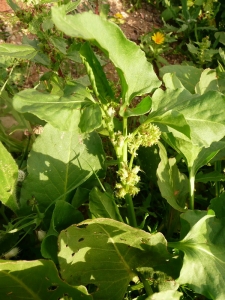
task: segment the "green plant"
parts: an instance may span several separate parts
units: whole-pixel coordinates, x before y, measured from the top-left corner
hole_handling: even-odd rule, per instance
[[[219,71],[221,75],[217,78],[215,70],[203,70],[188,66],[168,66],[161,69],[165,89],[160,88],[161,84],[144,54],[137,45],[127,40],[117,25],[92,13],[68,14],[68,6],[52,7],[52,21],[61,32],[70,37],[69,41],[73,43],[73,38],[86,40],[79,46],[79,54],[91,82],[86,84],[72,78],[59,79],[61,75],[56,72],[54,89],[43,89],[42,85],[20,91],[13,98],[13,108],[21,114],[31,113],[46,122],[43,133],[36,138],[27,160],[26,179],[18,184],[18,166],[4,146],[0,145],[0,167],[2,213],[5,230],[1,230],[0,249],[4,256],[17,246],[21,249],[20,257],[27,259],[25,252],[30,251],[32,261],[0,261],[0,273],[4,279],[0,284],[4,295],[18,294],[42,299],[49,297],[80,299],[130,299],[135,297],[142,299],[180,299],[186,286],[210,299],[224,299],[223,283],[225,259],[224,255],[223,192],[213,199],[208,210],[195,210],[195,182],[214,181],[215,175],[202,174],[198,171],[204,166],[224,155],[225,116],[219,112],[224,106],[222,64]],[[113,90],[94,51],[98,47],[113,63],[120,78],[120,88]],[[147,218],[160,213],[167,219],[165,237],[160,231],[160,226],[150,227]],[[24,45],[7,48],[12,57],[16,53],[28,54]],[[157,202],[148,186],[150,181],[142,179],[148,175],[154,186],[158,186]],[[115,186],[107,184],[107,172],[115,170]],[[102,137],[110,139],[111,153],[104,153]],[[43,286],[35,286],[29,279],[37,275]],[[46,232],[39,241],[33,237],[37,231]],[[223,180],[223,174],[218,173],[218,181]],[[10,284],[15,279],[20,288]],[[144,188],[149,195],[144,197]],[[37,51],[29,45],[29,50]],[[55,265],[58,266],[59,278]]]
[[[143,51],[145,52],[147,57],[149,61],[155,64],[157,69],[158,69],[163,65],[168,65],[168,63],[166,59],[161,55],[167,55],[172,48],[168,45],[171,43],[176,41],[176,39],[172,37],[171,38],[171,33],[164,34],[164,33],[157,30],[147,34],[141,37],[141,42],[140,46]]]
[[[223,32],[223,20],[218,17],[222,15],[223,8],[221,3],[217,1],[210,1],[206,0],[200,1],[189,1],[185,0],[179,1],[173,0],[175,1],[157,1],[157,3],[162,2],[163,7],[161,15],[164,25],[164,32],[173,32],[173,34],[179,42],[179,46],[180,52],[188,56],[192,56],[190,60],[194,62],[197,66],[212,67],[216,67],[216,59],[218,59],[218,50],[216,49],[218,45],[218,37],[214,36],[216,31],[218,36],[218,34]],[[218,15],[217,22],[215,20]]]

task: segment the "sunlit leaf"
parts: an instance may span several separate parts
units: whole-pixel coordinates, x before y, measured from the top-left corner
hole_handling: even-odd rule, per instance
[[[0,44],[0,55],[2,55],[9,56],[14,58],[29,59],[33,58],[37,53],[37,52],[32,46],[28,45],[19,45],[11,44],[3,43],[5,44]]]
[[[195,216],[195,211],[189,211],[184,214],[186,216],[186,220],[190,220],[190,230],[184,238],[179,242],[175,242],[169,243],[169,246],[175,247],[184,253],[184,259],[183,264],[178,281],[181,284],[187,284],[197,293],[204,295],[208,298],[222,300],[225,296],[224,285],[223,285],[225,274],[225,254],[224,250],[225,236],[225,228],[221,221],[212,215],[207,215],[199,219],[195,224],[191,221]]]
[[[0,141],[0,201],[5,205],[15,212],[18,210],[18,205],[16,197],[16,187],[18,176],[18,168],[16,163],[9,152],[6,149],[2,144]]]
[[[89,296],[85,288],[81,286],[71,286],[66,283],[62,281],[55,266],[52,261],[42,260],[36,260],[32,261],[0,261],[0,287],[1,295],[2,299],[17,300],[22,299],[33,300],[37,300],[50,299],[48,300],[62,299],[63,296],[67,295],[72,298],[78,300],[85,299],[90,300],[93,298]]]
[[[63,279],[70,284],[75,285],[92,285],[97,289],[93,293],[93,299],[122,300],[129,283],[137,274],[136,268],[141,267],[147,267],[152,270],[167,270],[168,273],[174,269],[169,267],[171,258],[166,249],[166,242],[162,234],[158,233],[152,235],[139,229],[133,228],[123,223],[110,219],[96,219],[92,220],[87,220],[81,223],[77,226],[72,226],[61,232],[59,239],[59,248],[60,250],[58,255],[60,268],[60,273]]]
[[[202,72],[202,69],[199,69],[193,66],[173,65],[169,65],[171,66],[165,66],[160,69],[160,74],[161,76],[167,73],[175,73],[177,77],[185,88],[192,93],[195,93],[195,87],[199,80]]]
[[[48,124],[44,127],[44,131],[37,139],[33,146],[28,159],[28,174],[21,191],[21,197],[20,201],[21,205],[21,213],[30,209],[27,204],[27,201],[33,197],[36,199],[40,210],[45,209],[54,201],[59,200],[67,200],[71,192],[89,178],[94,171],[97,172],[104,168],[104,154],[101,141],[97,133],[93,133],[85,135],[62,131],[60,131]]]
[[[88,12],[82,14],[70,15],[66,15],[63,5],[57,8],[52,6],[52,17],[53,21],[58,28],[69,36],[85,39],[97,46],[108,56],[115,66],[117,70],[121,80],[123,98],[126,103],[128,103],[137,95],[141,95],[150,92],[159,86],[160,82],[154,72],[151,64],[147,62],[145,55],[137,45],[127,39],[119,27],[114,23],[108,21],[95,14]]]
[[[166,151],[162,144],[160,142],[159,147],[159,154],[161,158],[161,162],[160,162],[157,170],[158,184],[160,191],[162,195],[173,208],[184,213],[185,209],[185,201],[187,200],[188,190],[188,183],[187,179],[185,175],[180,173],[176,165],[176,159],[168,159]]]

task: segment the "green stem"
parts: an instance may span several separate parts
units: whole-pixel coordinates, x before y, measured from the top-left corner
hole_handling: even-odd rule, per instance
[[[215,182],[215,191],[216,197],[219,197],[220,193],[221,185],[219,181]],[[221,172],[222,168],[221,163],[221,161],[216,161],[214,165],[215,172],[216,171]]]
[[[137,224],[136,217],[134,209],[133,202],[132,198],[130,194],[127,194],[125,197],[127,208],[129,221],[130,225],[137,228]],[[125,140],[125,142],[123,146],[122,157],[122,162],[124,162],[127,166],[127,152],[128,152],[126,139],[127,135],[127,129],[128,127],[127,118],[124,117],[123,120],[123,136]]]
[[[5,88],[12,74],[12,73],[18,62],[16,62],[12,67],[9,74],[7,79],[4,83],[0,91],[0,95],[1,95]]]
[[[130,194],[127,194],[125,197],[127,208],[129,221],[129,225],[133,227],[137,228],[137,224],[136,217],[134,209],[133,202],[132,198]]]
[[[125,141],[124,145],[123,146],[122,156],[122,160],[126,165],[127,163],[127,142]],[[126,140],[127,136],[127,129],[128,125],[127,122],[127,118],[124,117],[123,120],[123,136],[125,140]]]
[[[26,147],[24,152],[23,153],[20,164],[19,165],[19,169],[21,169],[24,161],[28,155],[30,142],[31,138],[32,137],[28,136],[28,139]]]
[[[195,29],[194,29],[196,41],[199,42],[198,38],[197,29],[197,23],[195,23]]]
[[[143,275],[139,273],[138,274],[138,275],[140,279],[144,286],[146,292],[148,296],[149,296],[153,295],[153,291],[147,279],[145,279]]]
[[[6,225],[9,221],[6,215],[5,214],[5,206],[2,204],[0,204],[0,213],[5,221],[6,223]]]
[[[133,162],[135,155],[133,154],[132,153],[129,164],[129,169],[132,170]]]
[[[192,169],[190,169],[189,174],[189,183],[190,199],[189,208],[192,210],[194,210],[194,204],[195,188],[195,176],[193,172],[192,173]]]

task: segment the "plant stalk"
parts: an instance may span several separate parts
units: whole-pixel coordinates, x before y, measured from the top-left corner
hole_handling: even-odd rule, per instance
[[[216,181],[218,182],[215,182],[215,196],[218,197],[219,197],[220,193],[221,186],[220,181]],[[216,171],[221,172],[222,168],[221,163],[221,161],[216,161],[214,165],[215,172]]]
[[[195,176],[192,170],[193,169],[190,169],[189,174],[189,185],[190,197],[189,208],[192,210],[194,210],[194,204],[195,188]]]
[[[136,217],[134,209],[133,202],[132,198],[130,194],[126,194],[125,198],[126,202],[127,210],[128,211],[129,225],[133,227],[137,228],[137,224]]]
[[[146,280],[142,274],[138,273],[138,275],[141,280],[141,281],[143,284],[147,295],[149,296],[153,295],[153,291],[148,281],[149,280]]]
[[[126,194],[125,198],[127,207],[128,216],[129,220],[129,224],[134,227],[137,228],[137,224],[136,217],[134,209],[133,202],[132,198],[130,194]],[[126,138],[127,138],[127,118],[124,117],[123,120],[123,136],[125,140],[123,147],[122,154],[122,162],[124,162],[127,166],[127,154],[128,150]]]

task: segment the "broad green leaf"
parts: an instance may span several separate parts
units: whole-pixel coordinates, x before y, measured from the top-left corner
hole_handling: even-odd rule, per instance
[[[212,144],[210,143],[221,140],[225,134],[225,115],[220,112],[224,107],[225,103],[225,96],[218,92],[214,91],[209,91],[201,95],[193,95],[187,94],[187,91],[178,89],[179,90],[172,91],[168,90],[165,92],[159,90],[154,93],[153,97],[153,112],[149,115],[149,119],[153,118],[155,114],[156,115],[163,111],[172,109],[179,113],[183,115],[185,119],[191,130],[191,139],[192,143],[201,147],[208,147]],[[180,132],[185,133],[180,130]]]
[[[82,63],[81,57],[80,56],[79,51],[81,44],[74,40],[73,43],[70,44],[68,49],[67,52],[67,58],[68,58],[78,63]],[[89,77],[86,75],[85,75],[85,76]],[[90,81],[89,84],[90,86]]]
[[[219,42],[223,44],[224,46],[225,44],[225,32],[223,31],[221,32],[217,32],[214,34],[215,38],[219,40]]]
[[[221,219],[224,225],[225,219],[225,194],[224,192],[220,194],[219,197],[215,198],[210,201],[210,204],[209,209],[212,209],[214,211],[217,218]]]
[[[36,39],[32,39],[32,40],[27,37],[28,36],[23,36],[22,42],[25,46],[29,45],[33,47],[36,51],[37,52],[35,56],[33,57],[32,57],[31,61],[42,64],[42,65],[49,66],[51,65],[51,62],[48,55],[45,53],[41,51],[39,43]],[[54,26],[54,25],[51,21],[47,24]]]
[[[171,65],[169,66],[165,66],[160,69],[160,76],[162,77],[164,74],[169,73],[175,73],[177,78],[178,78],[184,87],[190,92],[194,94],[195,92],[195,87],[198,82],[199,82],[202,71],[203,70],[192,66],[175,65]]]
[[[152,109],[153,115],[157,114],[158,115],[166,112],[170,110],[176,110],[177,106],[181,105],[185,106],[189,99],[190,100],[194,98],[194,97],[189,91],[183,88],[180,88],[175,90],[171,89],[166,89],[168,90],[164,91],[161,89],[157,89],[154,93],[152,97]]]
[[[76,300],[87,299],[91,300],[92,298],[86,291],[85,287],[79,286],[71,286],[61,280],[56,267],[52,261],[42,260],[36,260],[32,261],[0,261],[0,290],[2,299],[17,300],[22,299],[33,300],[37,300],[50,299],[48,300],[62,299],[66,295]]]
[[[17,45],[4,43],[0,45],[0,55],[10,56],[11,57],[15,58],[28,59],[32,59],[37,53],[37,52],[32,46],[28,45]]]
[[[204,174],[203,172],[200,172],[196,175],[195,180],[197,182],[201,182],[206,183],[212,181],[210,182],[225,181],[225,175],[217,171],[215,171],[208,173]]]
[[[18,169],[17,165],[11,155],[0,142],[0,201],[5,205],[15,212],[18,210],[18,205],[16,197],[16,187],[18,176]]]
[[[172,134],[163,134],[162,136],[165,141],[173,148],[179,153],[183,156],[189,169],[193,170],[191,171],[194,176],[200,168],[201,167],[207,164],[216,154],[220,152],[221,149],[224,149],[225,143],[221,141],[212,143],[208,148],[198,146],[193,144],[191,141],[187,140],[185,136],[178,135],[177,132],[173,132],[173,136]]]
[[[87,220],[81,223],[76,226],[74,225],[61,232],[59,238],[59,259],[60,273],[63,279],[68,283],[74,285],[87,285],[91,284],[95,286],[97,290],[93,293],[93,299],[122,300],[129,283],[137,275],[136,268],[145,267],[151,268],[157,270],[168,267],[171,259],[172,259],[166,249],[166,242],[162,234],[158,233],[152,235],[139,229],[133,228],[123,223],[110,219],[96,219],[92,220]],[[168,271],[172,271],[171,266]]]
[[[144,173],[147,179],[148,180],[152,183],[157,184],[157,180],[156,171],[160,162],[159,151],[158,145],[154,145],[150,147],[140,147],[138,150],[138,159],[140,166],[141,170],[145,172]]]
[[[195,217],[195,211],[189,211],[185,213],[186,215],[186,219],[190,221],[190,230],[187,234],[181,241],[169,243],[169,246],[174,247],[180,250],[184,253],[184,257],[183,266],[181,270],[180,275],[177,281],[181,284],[188,284],[195,292],[206,296],[207,298],[212,299],[223,300],[225,297],[224,285],[225,269],[225,253],[224,248],[225,238],[225,228],[221,221],[214,216],[210,215],[204,216],[193,225],[192,224],[192,218]]]
[[[150,114],[148,118],[147,117],[147,122],[152,122],[158,125],[158,126],[162,132],[165,131],[167,132],[168,130],[170,131],[172,129],[179,131],[177,132],[182,132],[185,136],[190,137],[190,128],[188,125],[188,124],[183,115],[176,111],[170,110],[166,112],[161,114],[158,113],[158,112]]]
[[[35,57],[30,60],[33,62],[38,63],[43,65],[49,67],[51,66],[51,62],[47,54],[40,52],[38,52],[35,56]]]
[[[195,141],[199,140],[199,144],[202,143],[206,147],[210,146],[212,142],[221,140],[225,133],[225,119],[220,111],[224,106],[225,102],[225,98],[222,94],[212,91],[210,91],[196,98],[191,100],[187,106],[177,110],[182,113],[185,117],[192,131],[192,137]]]
[[[179,300],[182,296],[183,294],[181,292],[168,290],[169,291],[163,291],[158,293],[154,293],[153,295],[146,298],[146,300],[166,300],[164,299],[169,300]]]
[[[225,53],[222,48],[219,48],[219,54],[222,60],[223,64],[224,66],[225,64]]]
[[[47,233],[44,239],[41,244],[41,252],[43,257],[46,258],[52,259],[56,264],[57,262],[57,239],[59,234],[61,230],[65,229],[70,226],[70,225],[79,223],[83,220],[83,216],[80,211],[74,208],[71,204],[61,200],[60,200],[55,203],[55,206],[52,214],[51,223]]]
[[[182,88],[180,89],[172,90],[168,90],[164,91],[160,89],[156,90],[152,97],[152,110],[147,119],[147,121],[153,122],[160,126],[161,130],[166,131],[159,125],[165,125],[181,132],[188,137],[190,137],[190,128],[184,116],[175,110],[178,105],[185,105],[188,100],[193,98],[193,94]],[[168,131],[168,129],[165,130]]]
[[[123,220],[120,214],[117,206],[115,202],[115,199],[112,194],[111,194],[107,192],[102,193],[96,186],[95,188],[93,188],[89,195],[90,199],[89,202],[89,208],[92,214],[95,218],[110,218],[119,221],[123,222]]]
[[[94,101],[91,95],[82,84],[78,84],[70,86],[69,85],[65,88],[63,96],[57,95],[52,94],[42,93],[34,89],[27,89],[18,93],[14,97],[13,104],[15,109],[20,112],[23,113],[29,112],[48,122],[57,128],[67,131],[78,131],[79,124],[81,115],[81,110],[82,106],[93,103]]]
[[[144,94],[150,92],[159,86],[160,82],[154,72],[151,64],[147,62],[145,55],[137,45],[127,39],[121,30],[117,25],[89,12],[73,15],[66,15],[63,6],[57,8],[52,6],[52,20],[59,29],[69,36],[71,36],[89,41],[98,47],[108,56],[115,66],[120,77],[122,89],[122,96],[125,103],[129,103],[135,96]]]
[[[51,19],[51,17],[47,17],[47,15],[43,21],[42,25],[41,26],[44,32],[45,31],[52,29],[54,25]]]
[[[101,109],[98,103],[94,103],[90,101],[89,102],[89,103],[84,106],[81,110],[81,113],[79,125],[78,125],[81,131],[81,132],[85,133],[86,132],[91,132],[96,129],[100,127],[102,122],[102,114]]]
[[[149,112],[151,108],[152,103],[152,99],[148,96],[141,100],[141,101],[136,107],[132,108],[127,108],[124,114],[124,117],[138,116],[143,115]]]
[[[219,91],[222,93],[224,93],[225,89],[225,73],[224,69],[220,63],[218,61],[218,65],[221,66],[222,70],[223,71],[218,71],[218,68],[217,71],[217,78],[219,87]]]
[[[178,78],[175,73],[165,73],[163,76],[163,82],[165,83],[165,87],[168,89],[176,90],[177,89],[181,89],[183,88],[184,90],[184,87],[181,82]]]
[[[205,69],[202,73],[200,79],[195,88],[196,93],[199,94],[203,94],[208,91],[219,91],[218,81],[216,71],[214,70],[209,69]]]
[[[89,196],[90,190],[82,187],[78,187],[76,190],[76,191],[72,200],[71,203],[74,208],[78,209],[81,205],[89,200]]]
[[[199,210],[194,210],[194,214],[193,212],[188,213],[184,213],[180,215],[181,228],[180,233],[180,239],[183,239],[189,232],[192,226],[193,227],[199,220],[207,215],[207,211]],[[191,218],[190,216],[191,213]]]
[[[104,154],[101,141],[98,135],[94,132],[88,135],[84,135],[75,133],[60,131],[48,124],[44,127],[44,131],[36,140],[30,153],[28,160],[28,168],[27,166],[28,175],[24,182],[21,192],[21,213],[28,208],[26,202],[34,196],[38,204],[40,210],[46,209],[53,201],[60,200],[67,200],[71,192],[89,178],[94,171],[97,172],[104,168]]]
[[[191,43],[187,44],[188,51],[197,56],[199,53],[199,48],[195,46]]]
[[[109,102],[114,100],[114,94],[109,84],[105,74],[101,65],[90,46],[89,43],[85,42],[81,47],[79,52],[82,60],[85,66],[94,91],[97,97],[101,102],[102,104],[106,104]]]
[[[50,41],[56,49],[57,49],[65,55],[66,55],[67,51],[67,48],[68,46],[66,41],[67,40],[61,37],[56,37],[52,36],[54,37],[50,37]]]
[[[160,162],[157,170],[158,184],[162,197],[166,199],[169,204],[175,209],[184,213],[185,209],[185,203],[187,199],[188,191],[188,181],[185,175],[180,173],[176,165],[176,159],[168,159],[167,156],[166,150],[163,145],[159,142],[159,150],[160,148],[159,154],[161,158],[161,162]]]

